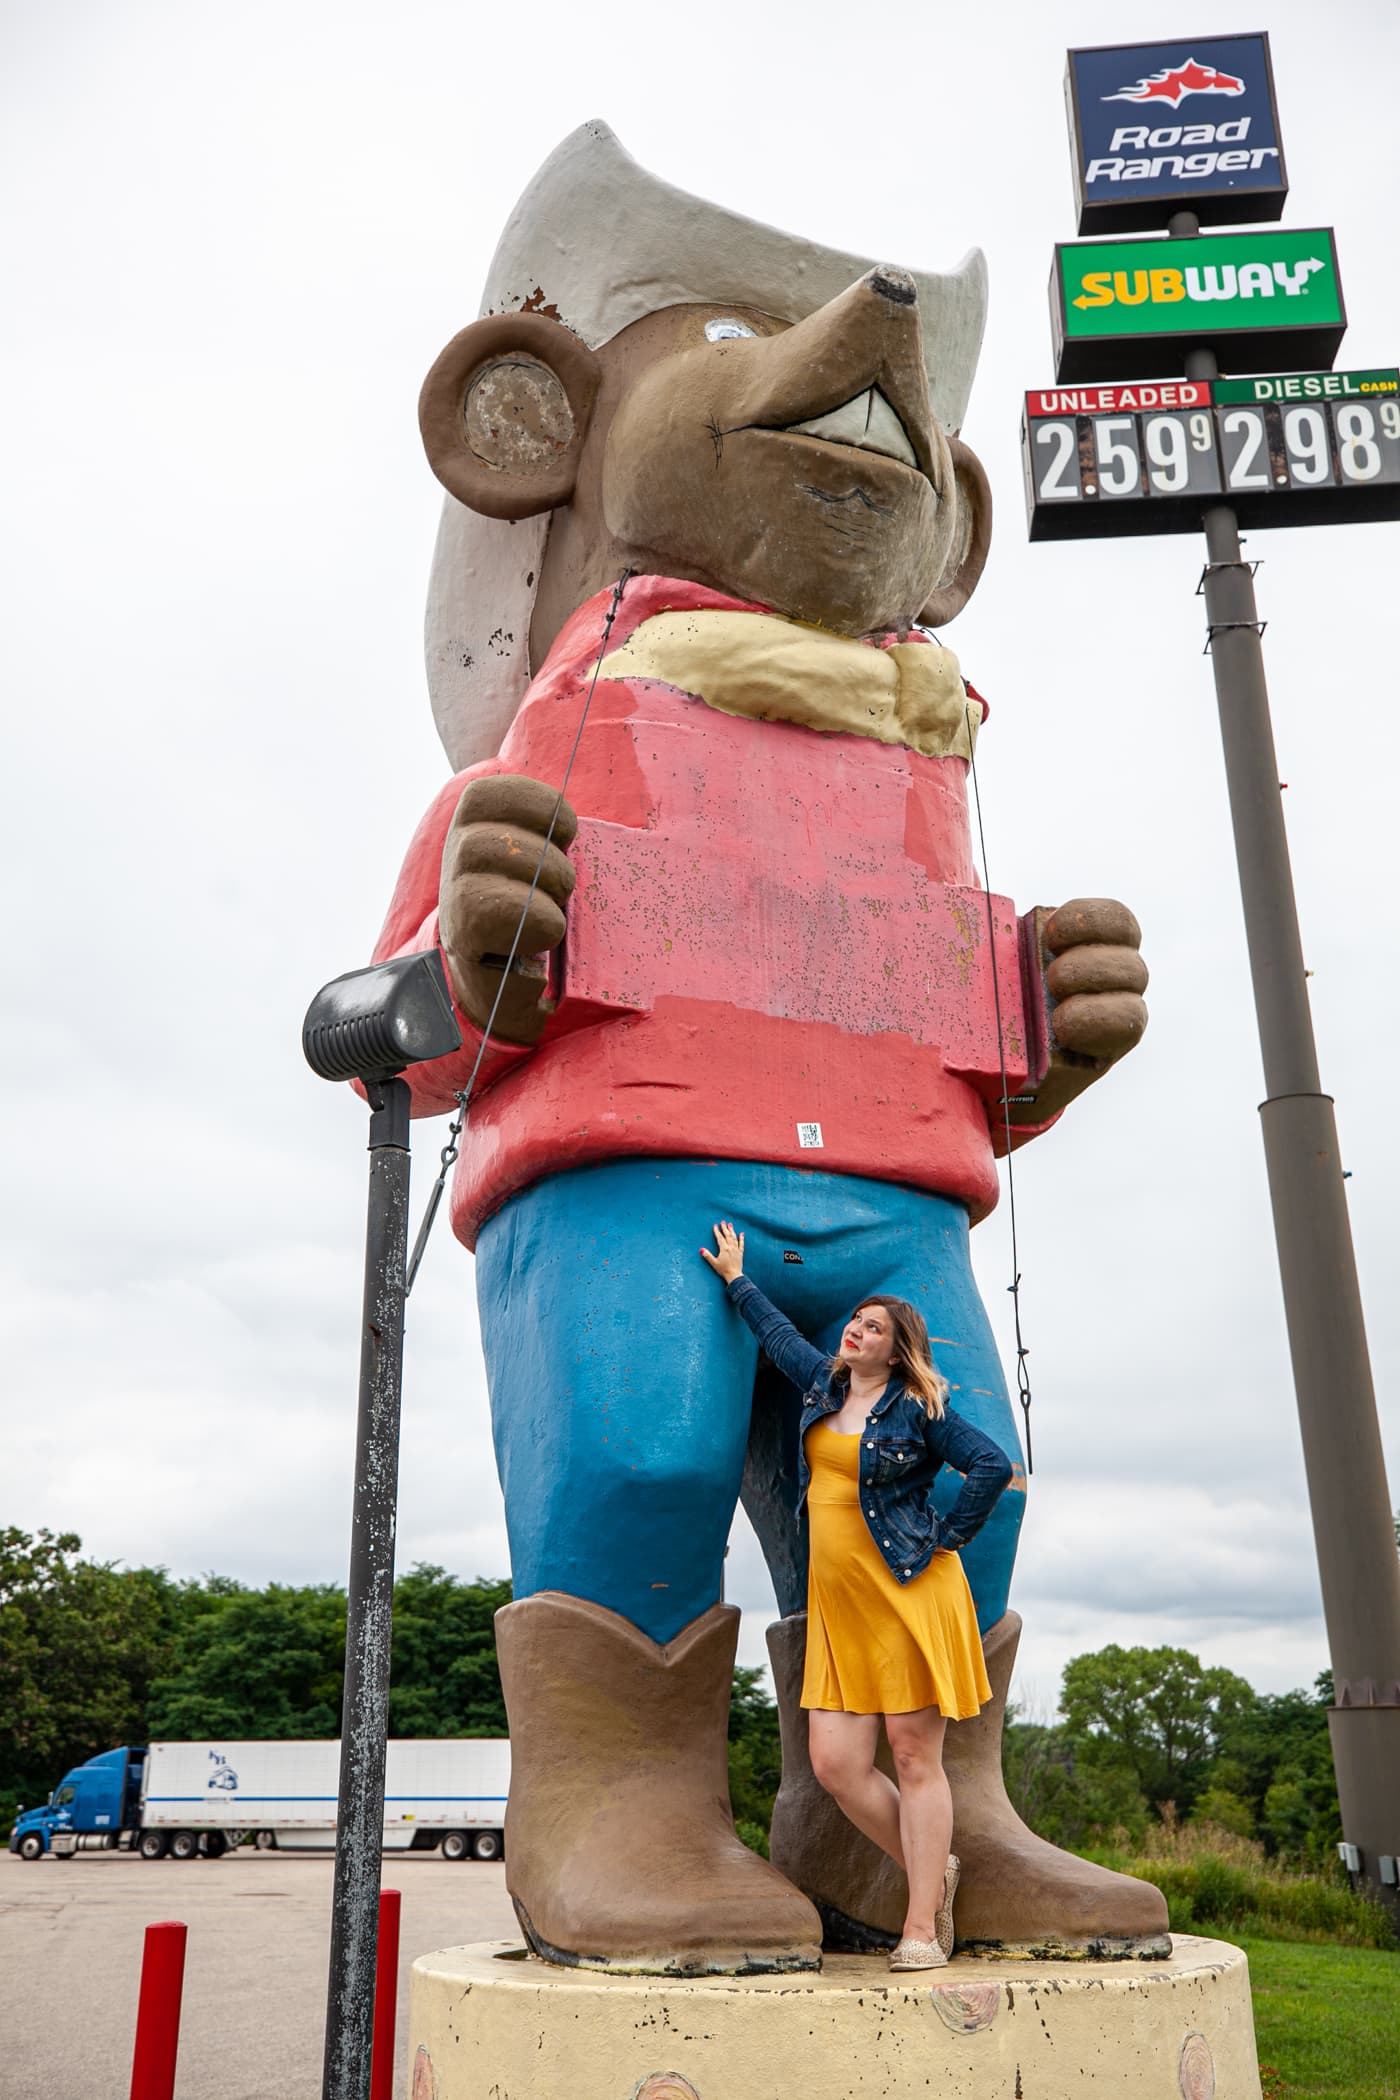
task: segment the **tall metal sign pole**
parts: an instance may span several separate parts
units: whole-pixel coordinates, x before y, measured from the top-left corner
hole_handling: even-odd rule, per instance
[[[1207,557],[1202,580],[1264,1074],[1263,1136],[1334,1684],[1329,1721],[1349,1872],[1394,1905],[1400,1900],[1400,1572],[1331,1097],[1321,1087],[1297,918],[1251,565],[1242,559],[1239,527],[1400,517],[1400,371],[1331,372],[1346,322],[1330,231],[1203,236],[1200,223],[1279,218],[1286,189],[1266,37],[1071,52],[1069,92],[1081,234],[1168,225],[1168,237],[1057,249],[1051,299],[1059,380],[1118,380],[1027,397],[1024,452],[1033,539],[1205,529]],[[1329,369],[1221,381],[1218,364],[1278,360],[1284,352]]]
[[[1260,1114],[1334,1686],[1329,1725],[1346,1841],[1360,1854],[1354,1869],[1394,1901],[1400,1838],[1400,1572],[1362,1307],[1331,1098],[1321,1087],[1285,829],[1251,566],[1242,560],[1236,513],[1224,502],[1204,512],[1207,556],[1203,588],[1265,1082]]]

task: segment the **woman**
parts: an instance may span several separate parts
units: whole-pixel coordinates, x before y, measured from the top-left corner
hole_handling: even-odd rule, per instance
[[[925,1321],[906,1300],[877,1293],[851,1313],[834,1360],[821,1354],[742,1273],[745,1237],[724,1221],[713,1227],[718,1252],[700,1251],[772,1362],[802,1393],[798,1508],[810,1510],[808,1637],[802,1704],[809,1712],[810,1755],[816,1776],[855,1825],[905,1869],[910,1894],[901,1939],[890,1956],[890,1970],[904,1972],[944,1966],[954,1946],[952,1911],[959,1868],[951,1849],[953,1805],[941,1759],[946,1721],[971,1717],[991,1698],[971,1594],[956,1550],[980,1529],[1012,1474],[1002,1449],[947,1408],[948,1385],[932,1364]],[[944,1462],[965,1475],[964,1488],[948,1517],[939,1522],[929,1493]],[[900,1784],[896,1787],[874,1764],[882,1715]]]

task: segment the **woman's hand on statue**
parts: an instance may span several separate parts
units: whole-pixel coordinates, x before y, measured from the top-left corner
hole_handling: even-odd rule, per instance
[[[705,1247],[699,1250],[704,1260],[726,1284],[740,1275],[743,1269],[744,1235],[736,1232],[728,1222],[719,1222],[714,1225],[713,1230],[718,1252],[713,1254]]]

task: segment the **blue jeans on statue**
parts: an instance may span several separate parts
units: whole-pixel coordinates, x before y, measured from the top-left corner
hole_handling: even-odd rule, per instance
[[[863,1292],[901,1294],[923,1312],[954,1408],[1000,1445],[1014,1465],[1013,1483],[962,1555],[983,1633],[1005,1613],[1025,1488],[1018,1433],[992,1336],[970,1269],[968,1214],[959,1203],[897,1184],[738,1161],[648,1159],[570,1170],[531,1184],[484,1224],[477,1248],[477,1285],[498,1469],[503,1487],[515,1597],[555,1589],[602,1604],[664,1643],[720,1599],[724,1552],[741,1483],[785,1613],[804,1608],[806,1539],[795,1519],[798,1393],[770,1371],[757,1384],[758,1344],[697,1250],[713,1246],[712,1223],[725,1218],[746,1234],[745,1271],[819,1348],[832,1349]],[[932,1496],[941,1515],[955,1502],[962,1479],[944,1469]]]

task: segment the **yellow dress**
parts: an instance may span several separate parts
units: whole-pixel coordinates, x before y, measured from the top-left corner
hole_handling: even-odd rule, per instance
[[[920,1575],[902,1586],[884,1563],[859,1507],[859,1434],[844,1434],[819,1421],[807,1431],[805,1446],[811,1477],[807,1501],[810,1529],[807,1650],[801,1702],[804,1708],[863,1713],[903,1713],[933,1706],[950,1719],[970,1718],[992,1697],[970,1589],[957,1553],[939,1552]]]

